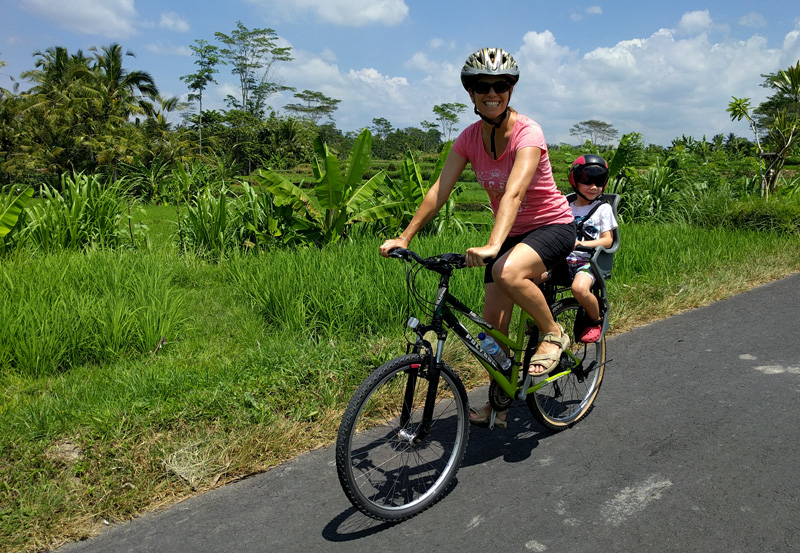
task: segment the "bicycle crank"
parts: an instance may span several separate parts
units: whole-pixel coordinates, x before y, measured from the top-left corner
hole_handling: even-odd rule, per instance
[[[496,381],[492,380],[489,389],[489,402],[492,408],[496,411],[503,411],[509,408],[513,400],[509,398]]]

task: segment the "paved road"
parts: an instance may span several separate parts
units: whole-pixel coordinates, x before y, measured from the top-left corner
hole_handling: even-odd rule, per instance
[[[592,414],[575,428],[558,434],[545,433],[531,418],[523,404],[512,410],[508,430],[472,429],[467,455],[454,490],[435,507],[399,525],[380,524],[354,511],[339,488],[331,448],[317,450],[266,473],[229,485],[155,514],[110,529],[95,539],[65,546],[58,553],[211,552],[406,552],[410,551],[521,552],[800,552],[800,319],[800,274],[734,297],[609,339],[611,364]],[[483,395],[473,395],[473,403],[483,402]]]

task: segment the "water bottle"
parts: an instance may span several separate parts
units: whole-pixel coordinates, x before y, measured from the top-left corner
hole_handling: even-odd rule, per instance
[[[502,371],[508,371],[512,365],[512,360],[509,358],[492,337],[488,336],[483,332],[479,332],[478,338],[484,351],[495,359]]]

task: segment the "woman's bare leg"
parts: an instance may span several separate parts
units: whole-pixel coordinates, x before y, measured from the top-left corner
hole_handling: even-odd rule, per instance
[[[519,306],[535,320],[541,333],[551,333],[560,337],[560,329],[553,317],[544,295],[539,287],[529,279],[539,277],[546,271],[546,267],[537,252],[525,244],[519,244],[496,262],[493,268],[493,276],[497,289]],[[537,354],[550,354],[559,352],[558,345],[547,342],[542,342],[537,349]]]

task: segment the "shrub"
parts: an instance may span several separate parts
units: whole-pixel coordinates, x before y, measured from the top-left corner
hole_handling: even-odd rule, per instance
[[[144,241],[143,227],[132,223],[129,208],[122,198],[119,184],[103,183],[98,176],[79,174],[72,176],[64,174],[61,180],[62,193],[52,187],[46,186],[42,189],[43,202],[26,210],[29,221],[23,232],[22,240],[28,241],[38,250],[48,252],[60,250],[82,250],[128,246],[134,247]]]

